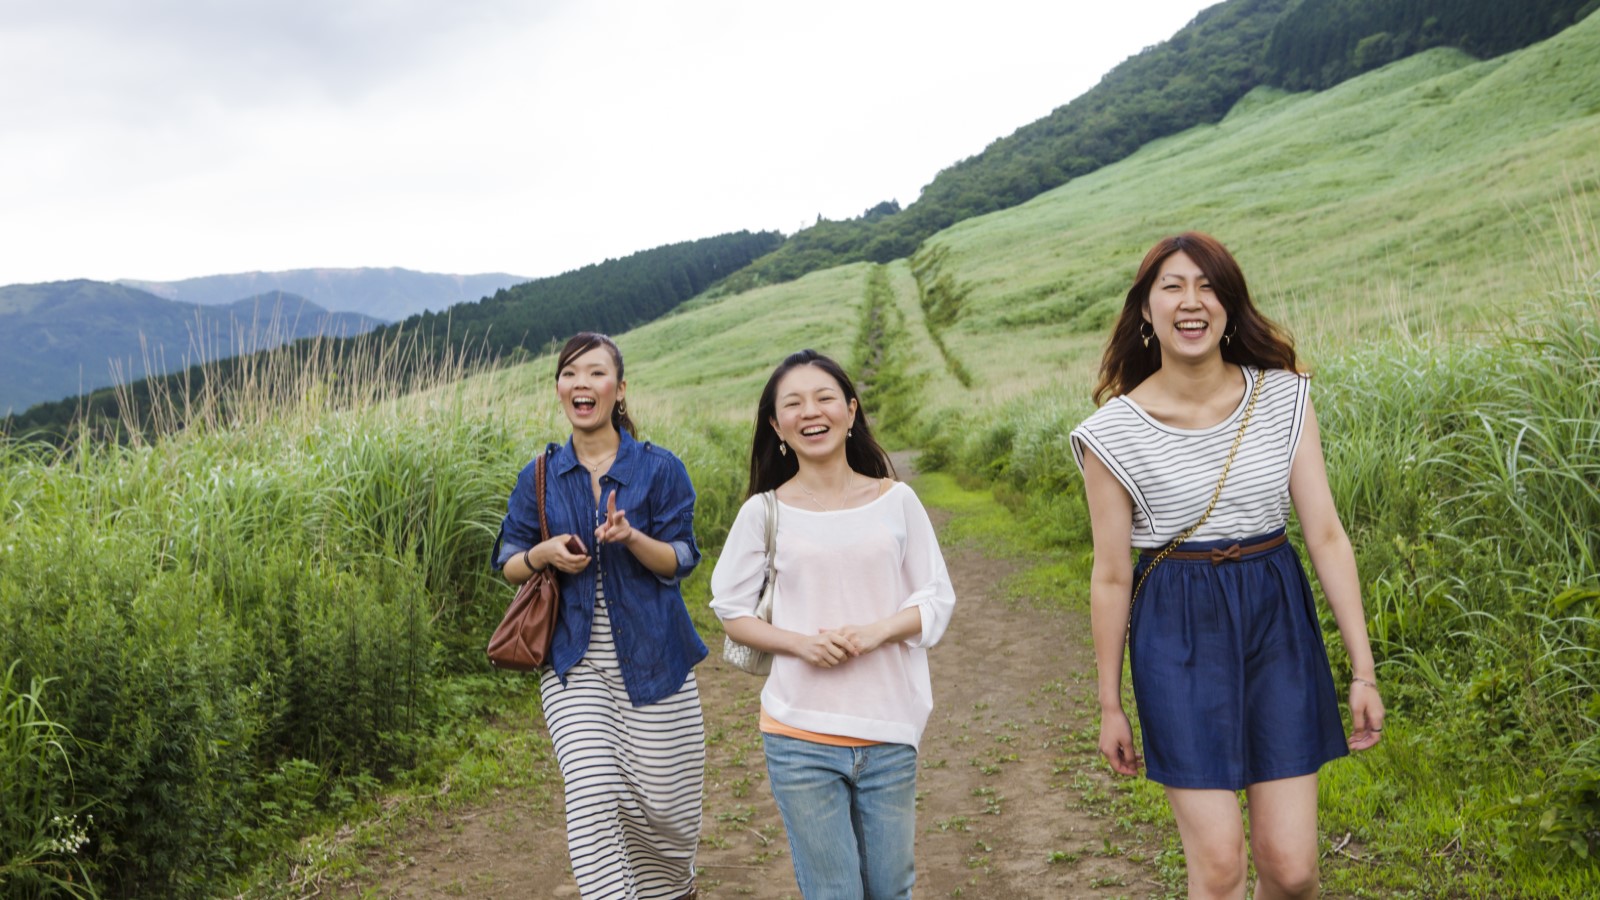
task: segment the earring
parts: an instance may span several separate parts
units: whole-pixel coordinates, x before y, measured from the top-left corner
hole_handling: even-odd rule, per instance
[[[1144,347],[1148,348],[1151,339],[1154,335],[1153,326],[1147,321],[1141,321],[1139,328],[1139,335]],[[1144,331],[1148,327],[1150,330],[1148,334]]]
[[[779,448],[780,452],[780,455],[787,455],[787,448],[785,443],[780,440]]]
[[[625,416],[627,412],[624,398],[619,398],[616,407],[618,414]]]
[[[1238,333],[1237,325],[1234,326],[1230,331],[1224,333],[1223,338],[1224,345],[1231,345],[1231,338]]]
[[[853,428],[849,428],[848,430],[847,428],[847,438],[852,437],[853,435]]]

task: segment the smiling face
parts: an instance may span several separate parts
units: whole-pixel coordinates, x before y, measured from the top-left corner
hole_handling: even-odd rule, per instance
[[[855,400],[847,398],[839,383],[832,375],[815,365],[798,365],[782,376],[775,393],[775,414],[770,422],[780,438],[795,452],[797,459],[817,461],[844,451],[847,435],[856,418],[857,405]]]
[[[617,365],[608,348],[602,344],[596,346],[568,361],[558,372],[556,390],[564,412],[575,431],[592,432],[612,427],[612,409],[625,395],[625,382],[617,381]]]
[[[1163,261],[1144,305],[1143,313],[1161,347],[1163,360],[1174,358],[1197,359],[1217,351],[1228,324],[1228,315],[1205,272],[1185,253],[1180,251]]]

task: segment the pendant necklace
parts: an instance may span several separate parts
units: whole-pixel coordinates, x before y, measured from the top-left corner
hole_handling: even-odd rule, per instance
[[[823,504],[818,497],[803,484],[796,480],[796,483],[805,494],[820,508],[824,511],[839,511]],[[838,493],[842,497],[845,490],[847,490],[851,479],[847,478],[845,484]]]
[[[594,463],[590,463],[579,456],[579,461],[591,472],[595,472],[599,465],[603,464],[613,459],[617,455],[617,451],[613,451],[609,455],[602,457]]]

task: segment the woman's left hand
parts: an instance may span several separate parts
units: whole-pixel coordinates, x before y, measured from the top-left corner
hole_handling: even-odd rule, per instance
[[[1347,744],[1352,751],[1361,751],[1371,748],[1380,742],[1385,715],[1385,711],[1381,696],[1376,686],[1365,681],[1353,681],[1350,686],[1349,705],[1351,713],[1353,732]]]
[[[626,543],[632,536],[633,530],[626,517],[626,511],[616,509],[616,492],[612,491],[608,496],[605,521],[595,529],[594,536],[598,543]]]
[[[863,655],[877,649],[886,641],[888,632],[879,622],[868,625],[846,625],[831,629],[822,629],[826,633],[831,633],[839,636],[849,645],[852,657]]]

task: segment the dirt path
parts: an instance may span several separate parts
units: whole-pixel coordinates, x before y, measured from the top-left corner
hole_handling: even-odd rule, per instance
[[[1081,806],[1083,796],[1106,792],[1110,776],[1096,758],[1092,692],[1092,662],[1085,615],[1048,611],[1004,599],[998,586],[1017,564],[964,547],[944,548],[959,602],[947,637],[930,654],[936,706],[921,748],[917,896],[925,898],[1049,898],[1164,896],[1149,867],[1149,838]],[[578,897],[567,867],[557,774],[549,761],[556,797],[520,797],[493,808],[455,813],[418,826],[373,866],[373,880],[348,886],[346,897]],[[761,681],[724,665],[715,650],[697,670],[707,724],[708,763],[702,844],[699,859],[701,898],[798,898],[780,818],[769,792],[756,722]]]

